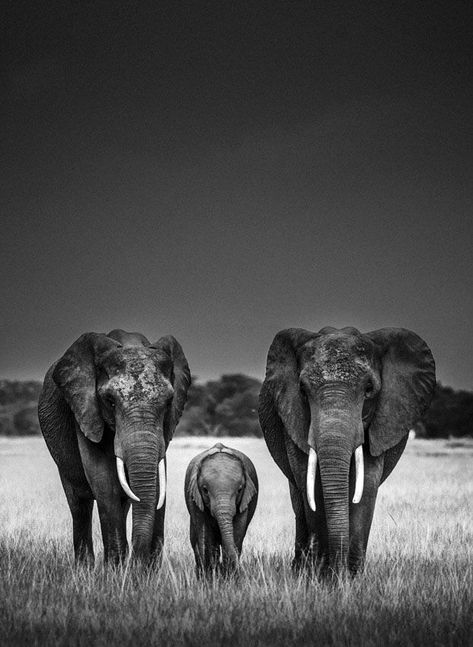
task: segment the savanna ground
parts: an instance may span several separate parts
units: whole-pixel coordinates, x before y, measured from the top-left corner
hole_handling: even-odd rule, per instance
[[[293,574],[290,567],[294,530],[287,485],[260,439],[220,439],[246,453],[254,460],[260,480],[259,505],[245,541],[241,575],[236,579],[197,582],[188,535],[188,517],[183,498],[184,471],[191,457],[215,442],[211,438],[176,438],[168,451],[168,494],[164,564],[160,570],[130,568],[110,569],[103,566],[98,525],[95,519],[96,566],[94,570],[73,567],[70,517],[57,472],[41,438],[0,439],[0,645],[134,645],[200,645],[276,646],[297,645],[359,645],[364,647],[395,645],[473,645],[473,442],[411,440],[396,469],[379,493],[364,575],[326,583]]]

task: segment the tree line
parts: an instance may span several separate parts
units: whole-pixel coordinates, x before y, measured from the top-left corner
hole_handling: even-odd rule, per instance
[[[189,389],[187,403],[182,417],[176,431],[176,435],[233,436],[262,436],[258,418],[258,399],[261,383],[258,379],[241,374],[227,374],[218,379],[200,383],[194,379]],[[473,392],[458,390],[437,383],[431,406],[422,420],[417,424],[415,429],[418,436],[429,438],[443,438],[469,436],[473,437]],[[37,416],[37,403],[42,383],[35,381],[18,381],[0,380],[0,435],[11,436],[40,434]]]

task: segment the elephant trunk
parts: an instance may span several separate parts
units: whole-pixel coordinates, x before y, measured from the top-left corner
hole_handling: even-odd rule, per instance
[[[227,498],[221,498],[216,501],[215,507],[212,511],[212,514],[216,520],[220,531],[223,554],[223,560],[224,564],[233,568],[237,568],[239,556],[234,540],[233,519],[235,515],[235,505]]]
[[[363,472],[362,449],[357,449],[363,443],[361,413],[355,401],[345,408],[336,410],[321,399],[317,407],[311,408],[311,426],[309,436],[310,451],[308,465],[308,481],[307,485],[309,506],[311,502],[309,495],[309,477],[315,479],[315,463],[320,471],[328,537],[328,554],[330,566],[335,570],[346,564],[349,550],[349,492],[351,459],[356,448],[356,481],[354,499],[355,503],[361,499],[363,486]],[[332,404],[329,397],[328,404]]]
[[[329,563],[336,570],[346,563],[349,545],[349,476],[351,453],[343,450],[338,446],[324,441],[319,449],[318,454],[328,535]]]
[[[164,493],[159,491],[159,486],[164,484],[163,474],[164,470],[164,443],[160,441],[160,434],[154,429],[136,431],[128,435],[122,446],[123,458],[128,474],[130,489],[136,498],[133,503],[132,540],[133,552],[139,556],[145,557],[150,556],[155,517],[158,499],[164,499]]]

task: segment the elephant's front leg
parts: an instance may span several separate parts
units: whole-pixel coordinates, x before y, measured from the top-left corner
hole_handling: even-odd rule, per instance
[[[162,555],[162,550],[164,542],[164,524],[166,503],[164,502],[163,506],[158,510],[156,510],[151,545],[151,558],[158,567],[161,563]]]
[[[312,511],[307,503],[306,487],[308,456],[297,447],[289,437],[285,435],[285,441],[288,459],[294,480],[289,480],[289,484],[292,507],[295,515],[295,550],[292,565],[293,569],[297,571],[304,567],[318,568],[328,551],[328,546],[321,484],[319,471],[317,470],[315,486],[316,512]]]
[[[73,525],[73,543],[76,563],[82,562],[93,566],[94,562],[94,556],[92,534],[93,495],[87,483],[82,487],[74,486],[60,473],[61,480],[71,512]]]
[[[290,492],[292,505],[295,515],[296,530],[295,539],[295,552],[292,564],[293,568],[297,571],[306,566],[313,569],[322,569],[328,554],[328,544],[323,503],[323,499],[321,495],[321,487],[316,497],[316,512],[312,511],[308,505],[307,500],[298,487],[290,482]]]
[[[115,498],[107,497],[97,499],[98,509],[104,547],[104,561],[117,565],[125,560],[128,550],[126,534],[126,519],[130,505],[129,500],[120,496]]]
[[[368,452],[364,451],[364,465],[365,471],[363,493],[361,501],[357,504],[350,502],[350,543],[348,557],[348,565],[351,573],[355,574],[363,569],[370,529],[373,517],[377,494],[383,472],[384,460],[384,456],[376,457],[370,456]],[[351,498],[353,497],[354,485],[354,478],[352,478],[350,493]]]
[[[289,482],[291,502],[295,516],[295,550],[292,565],[293,569],[298,570],[304,566],[307,560],[307,553],[309,545],[309,533],[306,521],[305,507],[303,498],[298,489],[293,483]]]
[[[125,559],[127,552],[126,519],[130,504],[129,500],[121,488],[116,471],[116,462],[112,451],[107,451],[87,440],[80,431],[78,435],[79,447],[86,477],[97,503],[104,547],[104,558],[106,562],[110,561],[116,564]]]

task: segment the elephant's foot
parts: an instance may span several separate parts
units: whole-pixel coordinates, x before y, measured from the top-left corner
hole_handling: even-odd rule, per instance
[[[296,554],[292,560],[291,565],[292,570],[297,574],[305,570],[306,566],[306,561],[305,557],[301,554]]]
[[[212,563],[206,563],[208,564],[197,563],[195,567],[195,571],[197,579],[205,579],[209,581],[216,578],[221,576],[222,572],[222,566],[220,562],[216,562]]]
[[[138,549],[133,548],[132,557],[133,563],[141,568],[148,569],[157,569],[161,568],[163,560],[163,553],[162,548],[151,551],[149,549],[137,548]]]
[[[296,574],[303,573],[316,578],[322,581],[335,581],[348,574],[353,576],[363,571],[365,558],[365,551],[363,546],[358,546],[354,541],[350,547],[349,554],[342,557],[336,554],[331,556],[328,547],[320,542],[315,537],[304,546],[296,543],[294,557],[292,561],[292,569]]]
[[[317,576],[322,581],[329,584],[335,584],[348,577],[354,577],[359,573],[363,571],[364,565],[364,560],[360,559],[352,561],[348,560],[348,562],[339,562],[335,564],[331,563],[328,558],[318,563]]]
[[[196,577],[199,579],[205,578],[209,580],[216,577],[220,574],[221,564],[218,557],[212,558],[208,553],[204,553],[204,558],[199,551],[195,551],[195,559],[196,563],[195,568]]]
[[[75,551],[75,562],[76,566],[84,567],[89,569],[93,569],[95,564],[95,559],[94,552],[86,546],[84,546]]]
[[[196,577],[199,581],[201,579],[205,576],[205,570],[201,564],[196,564],[195,569],[195,573]]]
[[[296,547],[294,557],[292,561],[292,568],[295,573],[298,574],[303,572],[311,576],[318,576],[320,572],[324,567],[327,560],[326,559],[324,554],[320,553],[316,544],[310,544],[309,546],[303,549],[299,547]]]
[[[159,569],[162,565],[163,557],[164,537],[155,538],[153,540],[151,548],[151,552],[149,558],[149,563],[151,567]]]
[[[292,561],[292,568],[294,572],[298,574],[305,573],[310,573],[313,571],[315,563],[315,556],[311,552],[307,551],[301,551],[300,553],[296,553]]]
[[[219,572],[222,578],[226,579],[227,578],[236,577],[240,572],[240,566],[239,561],[223,561],[220,565]]]
[[[365,561],[364,556],[360,558],[360,557],[352,559],[350,555],[348,562],[348,570],[351,576],[355,576],[359,573],[363,572],[365,565]]]
[[[297,575],[305,575],[308,577],[322,582],[332,580],[334,571],[329,564],[328,557],[325,555],[314,554],[313,552],[303,552],[302,554],[294,557],[291,564],[293,572]]]
[[[195,572],[198,579],[206,578],[208,581],[216,578],[222,578],[224,579],[237,576],[240,571],[240,567],[239,562],[220,560],[218,553],[212,557],[202,560],[199,556],[196,560]]]
[[[108,553],[104,555],[104,563],[108,565],[114,567],[119,567],[126,563],[128,551],[108,551]]]
[[[359,573],[363,572],[365,564],[366,552],[366,541],[357,540],[357,538],[352,539],[348,554],[347,565],[349,573],[353,576]]]
[[[129,551],[127,542],[115,542],[107,541],[104,545],[104,563],[113,566],[118,567],[126,563]]]

